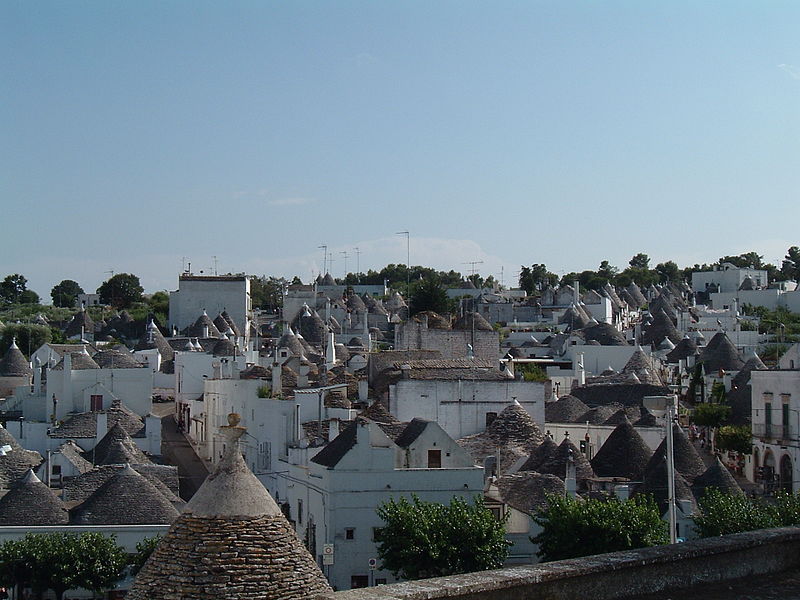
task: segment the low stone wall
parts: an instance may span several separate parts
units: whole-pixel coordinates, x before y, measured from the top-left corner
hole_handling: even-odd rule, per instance
[[[449,600],[569,600],[577,598],[602,600],[689,587],[700,583],[725,581],[742,577],[778,572],[800,566],[800,528],[793,527],[755,531],[676,544],[547,563],[345,591],[322,597],[332,600],[385,600],[392,599],[415,600],[432,600],[445,597]]]

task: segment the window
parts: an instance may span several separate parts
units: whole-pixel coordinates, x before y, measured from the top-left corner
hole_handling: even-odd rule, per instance
[[[435,468],[442,468],[441,454],[441,450],[428,450],[427,466],[432,469]]]
[[[373,527],[372,530],[372,541],[375,542],[377,541],[377,535],[382,531],[382,527]]]
[[[297,518],[298,524],[302,524],[303,520],[303,503],[302,499],[298,499],[297,504]]]
[[[52,475],[57,476],[61,475],[61,469],[62,471],[61,465],[53,465],[52,470]]]
[[[375,585],[384,585],[387,583],[387,579],[385,578],[376,578],[375,581]]]
[[[351,589],[364,588],[369,587],[369,580],[367,575],[352,575],[351,578]]]
[[[772,434],[772,405],[770,402],[766,402],[764,407],[765,411],[765,435],[769,438]]]
[[[489,427],[496,418],[498,413],[494,412],[487,412],[485,416],[485,427]]]
[[[90,395],[90,409],[92,412],[103,411],[103,394],[98,395],[92,394],[94,395]]]
[[[790,412],[788,403],[783,403],[782,408],[782,424],[784,432],[784,436],[788,434],[789,426]]]
[[[345,528],[345,539],[348,540],[354,540],[355,538],[355,528]]]

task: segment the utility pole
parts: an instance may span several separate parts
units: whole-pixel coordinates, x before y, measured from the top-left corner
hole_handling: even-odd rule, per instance
[[[347,276],[347,261],[348,255],[347,251],[341,251],[340,254],[343,255],[344,263],[344,278],[348,277]]]
[[[357,268],[356,270],[357,282],[360,283],[360,256],[361,252],[359,248],[355,246],[354,250],[356,254],[357,260]]]

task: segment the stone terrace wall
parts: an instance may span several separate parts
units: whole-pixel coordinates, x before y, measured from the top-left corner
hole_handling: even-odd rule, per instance
[[[451,600],[571,600],[576,598],[609,599],[688,587],[699,583],[724,581],[749,576],[782,571],[800,566],[800,528],[782,528],[750,532],[677,544],[548,563],[510,568],[340,592],[323,597],[332,600],[434,600],[440,598]]]

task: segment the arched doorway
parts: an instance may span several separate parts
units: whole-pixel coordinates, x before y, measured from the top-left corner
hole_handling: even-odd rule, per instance
[[[766,492],[770,492],[774,491],[776,487],[778,478],[778,474],[776,471],[776,464],[774,455],[770,449],[766,449],[764,453],[763,462],[763,467],[762,471],[763,475],[763,484]]]
[[[780,485],[782,489],[790,493],[792,492],[793,480],[793,475],[792,462],[790,457],[788,454],[784,454],[781,459],[780,464],[780,470],[779,474],[780,480]]]

